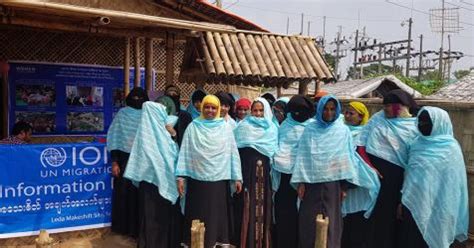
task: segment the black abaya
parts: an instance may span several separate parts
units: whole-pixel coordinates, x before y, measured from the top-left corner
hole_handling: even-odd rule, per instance
[[[298,197],[297,192],[290,184],[291,174],[287,174],[281,173],[281,177],[280,184],[278,190],[275,194],[274,204],[275,216],[275,230],[276,234],[274,248],[291,248],[298,247],[297,243],[298,241],[298,212],[296,203]]]
[[[378,157],[368,154],[369,158],[373,165],[380,173],[384,177],[380,179],[381,186],[373,212],[369,219],[369,224],[370,240],[369,247],[373,247],[392,248],[396,247],[397,232],[398,228],[398,223],[396,214],[398,205],[401,200],[401,195],[400,191],[403,184],[403,178],[404,172],[403,168]]]
[[[271,247],[271,238],[272,210],[272,195],[270,177],[270,162],[269,158],[263,155],[253,148],[239,148],[239,154],[241,159],[243,182],[243,192],[234,196],[235,210],[236,234],[235,232],[236,244],[239,247],[260,248],[267,247]],[[262,163],[259,167],[256,162],[260,160]]]
[[[120,176],[114,178],[113,185],[112,210],[112,223],[111,227],[112,231],[123,235],[127,235],[136,238],[138,235],[138,189],[134,186],[130,180],[123,178],[123,174],[125,171],[129,156],[129,153],[118,150],[111,151],[112,160],[118,163],[120,167]]]
[[[403,206],[402,211],[402,219],[400,227],[400,230],[398,238],[398,248],[429,248],[423,237],[409,209]]]
[[[342,248],[369,248],[369,240],[370,236],[368,230],[369,226],[370,228],[369,220],[362,215],[366,212],[362,211],[360,212],[348,214],[344,217],[343,222],[343,226],[344,226],[343,230],[342,239]]]
[[[299,231],[299,248],[314,248],[315,244],[316,230],[316,218],[318,214],[322,214],[325,217],[329,217],[329,222],[327,244],[327,248],[340,248],[343,224],[341,210],[342,201],[341,200],[341,185],[339,181],[335,182],[305,184],[305,191],[303,199],[300,206],[298,219]]]

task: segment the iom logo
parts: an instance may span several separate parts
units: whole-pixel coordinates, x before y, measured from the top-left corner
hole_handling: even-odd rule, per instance
[[[52,148],[48,148],[44,150],[43,150],[40,156],[40,160],[43,167],[47,169],[48,165],[52,167],[59,167],[64,164],[67,158],[66,152],[64,148],[58,148],[60,149]]]

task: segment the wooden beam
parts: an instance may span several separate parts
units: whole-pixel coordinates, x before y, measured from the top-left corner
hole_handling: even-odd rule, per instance
[[[135,54],[134,67],[135,70],[134,75],[134,87],[139,87],[140,85],[140,38],[136,37],[134,39],[135,46],[134,47],[134,56]]]
[[[130,90],[130,38],[126,37],[128,38],[125,38],[124,55],[123,67],[124,77],[124,92],[125,96],[127,96]]]
[[[153,91],[152,87],[153,81],[152,83],[153,77],[153,72],[152,68],[153,64],[153,40],[150,38],[146,38],[145,41],[145,88],[147,92]]]
[[[172,34],[168,34],[166,40],[166,72],[165,77],[166,83],[165,81],[165,85],[174,84],[174,74],[175,70],[174,65],[174,56],[175,50],[174,39],[174,35]]]
[[[308,82],[304,81],[300,81],[299,83],[299,87],[298,94],[304,96],[306,96],[308,92]]]

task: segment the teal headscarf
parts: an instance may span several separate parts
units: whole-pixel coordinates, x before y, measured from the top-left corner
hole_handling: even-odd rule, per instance
[[[469,222],[469,208],[466,169],[461,148],[453,135],[453,129],[448,113],[440,108],[432,107],[423,107],[418,114],[427,111],[433,124],[431,135],[427,136],[419,135],[415,141],[410,145],[408,157],[408,164],[405,168],[405,177],[402,192],[402,202],[410,211],[424,239],[429,247],[438,248],[450,247],[455,239],[462,241],[466,240]]]
[[[354,148],[350,131],[340,118],[337,118],[331,122],[324,121],[322,116],[324,108],[329,100],[336,100],[336,117],[339,116],[341,109],[339,101],[333,96],[329,96],[322,97],[319,102],[315,122],[307,125],[298,144],[298,150],[291,180],[291,183],[317,183],[330,182],[342,180],[350,180],[356,176],[354,157]]]
[[[133,108],[128,106],[119,110],[112,122],[108,130],[107,135],[107,149],[110,151],[115,150],[119,150],[128,153],[130,153],[136,134],[138,128],[137,121],[140,120],[142,114],[142,110]]]
[[[196,118],[186,129],[181,146],[176,172],[176,176],[189,177],[197,180],[204,181],[237,180],[242,180],[240,159],[231,125],[227,124],[221,117],[214,120],[208,120],[200,118]]]
[[[253,102],[262,102],[264,109],[264,118],[249,115],[242,120],[237,126],[234,130],[235,137],[237,144],[237,148],[249,147],[253,148],[262,154],[272,159],[273,154],[274,154],[278,144],[278,127],[274,124],[272,120],[273,116],[271,108],[268,102],[263,98],[259,97]]]
[[[178,148],[176,144],[172,139],[165,127],[168,117],[165,106],[159,103],[151,102],[145,102],[143,105],[143,113],[140,120],[138,129],[124,175],[124,177],[129,179],[136,185],[142,181],[148,182],[157,186],[159,193],[162,197],[174,204],[179,196],[177,191],[176,182],[174,171],[178,155]]]
[[[385,118],[384,111],[380,111],[371,117],[367,125],[364,127],[357,140],[357,146],[365,146],[368,153],[388,161],[403,168],[407,164],[408,158],[408,147],[417,135],[419,133],[415,124],[416,118]]]

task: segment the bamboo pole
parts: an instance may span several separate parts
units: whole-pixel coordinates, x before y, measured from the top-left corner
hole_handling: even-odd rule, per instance
[[[242,68],[241,70],[240,64],[235,53],[235,51],[231,42],[230,38],[228,34],[224,33],[223,35],[222,33],[222,39],[226,50],[232,63],[233,68],[236,75],[242,75],[243,73]]]
[[[283,37],[283,40],[289,52],[289,53],[298,69],[298,70],[300,73],[301,77],[305,78],[309,77],[308,73],[305,68],[303,64],[297,54],[297,53],[293,47],[289,38],[287,37]]]
[[[280,47],[278,43],[276,38],[274,36],[270,36],[269,39],[275,51],[277,57],[282,66],[282,68],[286,77],[289,78],[295,78],[295,77],[289,65],[286,60],[281,48]]]
[[[126,37],[128,38],[125,38],[124,57],[123,71],[124,79],[124,92],[125,96],[127,96],[130,90],[130,38]]]
[[[166,55],[165,53],[166,59],[166,64],[165,69],[166,67],[165,78],[165,84],[167,85],[174,84],[174,74],[175,70],[174,65],[174,51],[175,53],[174,46],[174,35],[169,33],[167,34],[166,43]]]
[[[268,35],[264,35],[262,39],[263,45],[266,47],[270,57],[271,62],[275,70],[276,74],[279,78],[281,78],[285,77],[285,75],[283,71],[282,65],[279,60],[276,54],[276,51],[269,38]]]
[[[318,76],[317,75],[314,71],[309,61],[309,60],[304,51],[301,47],[301,45],[296,37],[292,37],[291,36],[290,41],[295,51],[295,53],[299,58],[309,77],[311,78],[315,78]]]
[[[299,81],[299,87],[298,94],[304,96],[306,96],[308,92],[308,87],[307,87],[309,83],[306,78],[306,81],[305,79],[301,79],[301,81]]]
[[[262,40],[262,37],[258,36],[255,36],[255,41],[266,66],[269,72],[270,76],[275,78],[278,77],[276,70],[271,59],[268,51],[269,47],[267,48],[264,44]]]
[[[243,33],[239,33],[238,36],[239,40],[246,58],[249,64],[249,65],[252,75],[256,76],[261,74],[260,69],[254,57],[248,42],[244,34]]]
[[[305,40],[301,39],[300,40],[300,44],[309,61],[309,62],[317,74],[318,78],[325,78],[326,76],[324,72],[321,68],[321,67],[316,60],[315,57],[309,48]]]
[[[227,52],[223,42],[220,34],[216,32],[215,34],[214,32],[214,40],[221,58],[222,58],[225,70],[226,70],[228,76],[234,75],[235,73],[233,69],[232,64],[230,60]]]
[[[153,40],[150,38],[146,38],[145,41],[145,88],[146,92],[149,92],[153,90],[152,87],[153,81],[152,83],[153,77],[153,72],[152,68],[153,60]]]
[[[266,77],[270,76],[268,69],[257,46],[254,38],[253,35],[249,34],[246,35],[246,36],[249,46],[250,44],[251,50],[256,60],[257,64],[257,65],[260,69],[260,73],[262,77]]]
[[[139,87],[140,85],[140,40],[137,36],[136,38],[134,38],[135,47],[134,48],[134,66],[135,64],[134,69],[135,69],[134,74],[134,87]]]
[[[252,75],[252,71],[251,71],[250,67],[243,50],[238,38],[236,34],[231,34],[230,37],[231,42],[237,54],[238,60],[240,63],[240,65],[244,75],[247,76]]]
[[[316,220],[316,233],[315,248],[327,248],[327,240],[329,221],[329,217],[325,217],[324,219],[322,214],[318,214]]]
[[[206,32],[206,39],[209,50],[211,55],[214,62],[214,65],[216,69],[217,75],[225,75],[226,73],[225,69],[223,65],[223,62],[220,56],[215,43],[213,36],[211,32]]]
[[[214,66],[212,58],[210,54],[209,49],[203,36],[200,36],[199,40],[203,49],[204,57],[204,62],[206,66],[207,73],[214,75],[216,74],[216,70]]]
[[[289,50],[284,42],[282,37],[277,36],[276,39],[280,48],[288,64],[289,68],[294,76],[294,78],[300,78],[301,76],[301,75],[292,57],[289,52]]]
[[[317,49],[315,44],[309,40],[307,40],[308,47],[311,51],[320,65],[324,65],[326,66],[322,66],[322,68],[325,74],[326,79],[330,79],[334,78],[334,77],[333,73],[329,70],[329,66],[323,58],[321,54]]]

